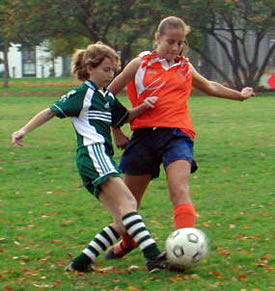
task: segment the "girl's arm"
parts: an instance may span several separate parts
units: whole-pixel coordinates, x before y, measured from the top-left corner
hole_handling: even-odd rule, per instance
[[[130,109],[128,109],[128,114],[129,112],[128,118],[128,122],[129,122],[136,118],[140,115],[146,111],[151,108],[151,109],[155,107],[155,103],[157,102],[158,98],[159,97],[153,96],[149,97],[147,97],[142,104],[134,108]]]
[[[121,73],[114,78],[114,79],[107,88],[108,90],[112,92],[116,95],[124,88],[125,88],[128,83],[135,78],[135,75],[141,63],[141,58],[135,58],[130,62],[128,63]]]
[[[120,74],[115,77],[115,78],[110,84],[107,89],[114,93],[116,95],[124,88],[126,87],[129,82],[135,78],[135,75],[141,63],[141,59],[139,58],[135,58],[128,64]],[[121,149],[125,148],[128,143],[129,139],[122,131],[120,128],[112,128],[113,135],[117,148],[121,148]],[[129,111],[129,115],[131,115],[130,111],[134,109],[130,109]]]
[[[12,144],[22,147],[23,145],[23,140],[24,136],[28,134],[31,131],[37,128],[45,123],[51,119],[56,115],[53,111],[48,108],[43,110],[37,114],[25,125],[19,130],[13,133],[12,136]]]
[[[210,81],[205,78],[197,72],[193,66],[191,64],[191,66],[193,73],[193,86],[200,90],[206,94],[212,96],[229,99],[243,101],[248,99],[251,97],[255,96],[255,94],[253,88],[247,87],[244,88],[240,91],[239,91],[226,87],[219,83],[212,81]]]
[[[126,110],[128,111],[128,116],[126,121],[123,122],[129,122],[137,117],[143,113],[147,110],[151,108],[154,108],[157,101],[158,97],[154,96],[150,97],[147,97],[142,104],[134,108]],[[115,128],[113,126],[112,131],[113,135],[117,148],[121,148],[122,149],[126,147],[129,141],[129,138],[124,134],[120,128],[121,127]]]

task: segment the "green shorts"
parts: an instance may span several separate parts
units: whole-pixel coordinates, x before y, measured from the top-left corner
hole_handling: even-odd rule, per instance
[[[84,185],[89,192],[98,198],[101,189],[100,185],[107,180],[109,176],[120,177],[120,171],[118,167],[112,157],[105,148],[104,144],[100,143],[96,143],[85,147],[79,148],[77,152],[77,165],[79,173],[82,179]]]

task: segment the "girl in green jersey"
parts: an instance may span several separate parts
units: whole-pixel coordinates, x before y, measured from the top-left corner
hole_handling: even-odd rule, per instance
[[[77,50],[73,57],[73,72],[77,79],[84,81],[82,85],[63,96],[51,107],[43,110],[37,114],[25,125],[20,129],[12,134],[12,143],[17,146],[23,146],[23,138],[31,131],[44,124],[56,116],[60,118],[70,117],[72,121],[77,137],[77,164],[80,175],[86,188],[102,202],[114,219],[113,223],[107,226],[95,236],[93,240],[86,246],[82,252],[65,270],[69,271],[88,272],[93,270],[95,259],[104,251],[116,242],[120,235],[126,232],[136,241],[145,256],[148,271],[152,272],[157,271],[166,267],[165,253],[160,251],[137,210],[137,202],[123,181],[120,177],[120,172],[112,157],[113,152],[110,129],[112,127],[119,127],[153,107],[157,101],[157,97],[149,97],[139,106],[128,111],[106,87],[114,77],[115,70],[120,66],[120,60],[118,54],[111,48],[101,43],[89,45],[85,50]]]

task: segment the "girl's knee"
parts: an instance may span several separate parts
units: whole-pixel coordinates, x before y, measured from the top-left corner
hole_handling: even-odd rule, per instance
[[[178,187],[176,187],[170,191],[170,199],[174,206],[176,206],[183,203],[189,203],[191,202],[190,191],[189,185],[182,185]]]
[[[137,202],[135,198],[131,193],[132,192],[130,192],[125,195],[125,196],[123,205],[121,205],[121,209],[122,213],[134,211],[138,210],[137,209]]]

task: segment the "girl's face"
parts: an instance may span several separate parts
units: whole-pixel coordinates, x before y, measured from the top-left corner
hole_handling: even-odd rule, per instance
[[[101,89],[105,88],[110,83],[114,76],[116,69],[116,63],[114,62],[110,59],[106,57],[102,62],[101,64],[94,68],[90,67],[88,70],[89,74],[89,80],[93,81],[97,86]]]
[[[184,30],[180,28],[168,28],[163,35],[157,34],[156,37],[157,47],[156,51],[160,58],[165,58],[168,62],[169,64],[173,64],[178,55],[182,52],[184,46],[185,36]]]

